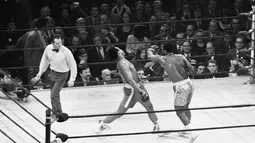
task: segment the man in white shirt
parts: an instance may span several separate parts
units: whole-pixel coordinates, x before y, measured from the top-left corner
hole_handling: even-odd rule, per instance
[[[50,70],[51,88],[51,93],[50,91],[51,97],[51,102],[53,114],[59,114],[63,112],[62,109],[60,100],[60,96],[59,94],[65,83],[68,77],[69,69],[70,71],[70,78],[68,82],[68,87],[73,86],[77,75],[77,67],[76,62],[70,50],[66,47],[62,45],[62,42],[61,37],[59,34],[55,34],[53,38],[53,42],[45,48],[43,55],[40,62],[39,71],[36,77],[37,80],[39,80],[43,73],[47,70],[48,66],[50,66],[51,72]]]

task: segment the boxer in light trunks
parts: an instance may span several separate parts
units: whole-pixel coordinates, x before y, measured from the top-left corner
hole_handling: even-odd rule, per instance
[[[156,62],[160,63],[160,64],[164,69],[167,73],[173,83],[174,97],[174,106],[176,110],[177,110],[186,109],[182,111],[176,111],[176,113],[179,118],[184,125],[186,130],[187,129],[191,129],[191,113],[188,109],[193,95],[194,90],[194,86],[192,82],[189,78],[189,75],[194,73],[194,70],[192,66],[185,56],[180,54],[173,54],[174,48],[171,43],[166,43],[163,47],[164,53],[167,55],[162,56],[158,55],[154,55],[154,49],[150,47],[147,51],[148,58],[153,61]],[[191,138],[191,142],[192,142],[196,139],[198,135],[194,133],[193,132]],[[184,132],[186,133],[190,133],[192,132]]]
[[[102,134],[105,129],[109,129],[108,124],[112,123],[115,120],[123,116],[129,108],[133,108],[136,103],[138,102],[143,105],[144,108],[149,112],[153,112],[154,108],[150,100],[148,93],[137,74],[137,72],[133,64],[128,61],[125,57],[125,53],[120,49],[118,47],[114,47],[109,50],[109,57],[115,60],[116,58],[117,62],[117,70],[118,70],[124,84],[123,91],[124,89],[124,96],[119,106],[119,107],[115,113],[120,114],[122,115],[109,116],[107,117],[94,127],[94,132],[97,134]],[[158,119],[155,113],[148,113],[148,115],[153,124],[154,124],[153,131],[158,131],[159,129]]]

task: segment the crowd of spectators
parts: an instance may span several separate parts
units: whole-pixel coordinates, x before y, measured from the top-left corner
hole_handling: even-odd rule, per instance
[[[32,2],[28,0],[5,0],[6,4],[12,4],[15,8],[19,8],[16,13],[12,12],[5,23],[0,24],[1,29],[12,30],[17,30],[23,28],[32,28],[28,31],[9,31],[4,33],[1,41],[0,62],[0,68],[20,67],[17,69],[8,69],[12,77],[20,78],[24,84],[29,84],[30,79],[37,73],[40,59],[47,44],[51,44],[51,37],[55,34],[60,34],[63,40],[63,45],[67,46],[72,52],[78,65],[79,74],[77,76],[76,86],[102,85],[107,84],[120,83],[115,63],[108,56],[107,51],[111,46],[115,46],[119,47],[125,51],[128,59],[132,60],[140,76],[144,82],[168,80],[168,77],[160,65],[147,60],[146,49],[151,46],[155,46],[158,54],[163,55],[166,53],[162,50],[162,46],[167,43],[171,43],[175,49],[175,54],[182,54],[186,56],[196,70],[196,74],[190,78],[201,78],[224,77],[230,76],[227,72],[231,71],[233,76],[240,71],[239,74],[247,74],[250,63],[250,40],[248,31],[251,26],[250,22],[247,17],[238,15],[251,11],[251,6],[248,0],[173,0],[169,1],[151,0],[132,0],[132,4],[128,5],[125,0],[103,1],[99,4],[95,5],[84,5],[83,1],[56,1],[60,7],[56,8],[50,4],[45,4],[40,7],[40,16],[36,17],[32,17]],[[49,72],[45,72],[43,79],[44,84],[49,81]],[[52,15],[52,10],[58,9],[59,16]],[[24,51],[8,51],[8,49],[19,49]],[[200,20],[200,18],[208,18],[205,20]],[[208,56],[197,57],[200,55],[206,55]],[[214,73],[212,74],[200,74],[202,73]],[[224,17],[220,19],[215,17]],[[142,24],[142,22],[151,22]],[[95,64],[99,62],[103,64]]]

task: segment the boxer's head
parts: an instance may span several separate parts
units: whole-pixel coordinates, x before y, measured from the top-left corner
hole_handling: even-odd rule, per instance
[[[164,44],[163,48],[166,53],[173,53],[174,51],[173,45],[171,43],[168,43]]]
[[[124,58],[125,56],[125,55],[124,51],[117,47],[111,47],[108,52],[109,53],[109,57],[114,60],[116,60],[120,58]]]

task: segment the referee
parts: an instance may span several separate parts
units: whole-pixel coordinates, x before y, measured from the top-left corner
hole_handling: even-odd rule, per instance
[[[36,77],[38,81],[42,75],[47,69],[50,65],[50,70],[51,88],[50,92],[52,109],[53,113],[53,117],[55,117],[54,115],[61,113],[63,113],[60,100],[60,92],[64,85],[68,77],[69,71],[70,69],[70,77],[68,83],[69,87],[73,86],[77,75],[77,67],[76,62],[70,50],[66,47],[62,45],[62,42],[61,37],[59,34],[55,34],[53,38],[52,44],[49,44],[45,49],[42,57],[40,62],[39,71]]]

